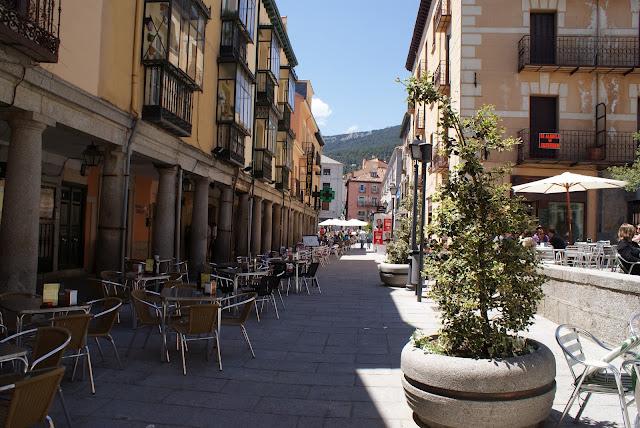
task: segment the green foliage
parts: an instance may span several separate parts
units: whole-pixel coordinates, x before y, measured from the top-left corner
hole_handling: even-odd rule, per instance
[[[397,225],[394,231],[394,240],[386,245],[386,250],[387,255],[386,260],[387,263],[400,264],[406,264],[411,251],[410,244],[412,220],[412,215],[408,215],[397,218],[396,223]],[[405,197],[400,204],[401,211],[411,213],[412,207],[412,200],[411,191],[409,191],[409,196]]]
[[[637,150],[635,161],[630,165],[610,167],[607,171],[610,173],[613,178],[629,182],[625,188],[629,191],[634,192],[640,189],[640,149]],[[633,138],[635,142],[640,143],[640,132],[635,132]]]
[[[440,112],[439,129],[449,131],[440,133],[444,146],[444,155],[458,155],[459,163],[452,168],[448,178],[433,198],[435,209],[433,221],[426,227],[427,234],[432,240],[430,247],[432,252],[425,262],[425,274],[436,281],[429,293],[441,311],[442,325],[438,335],[438,344],[433,346],[448,355],[478,358],[503,358],[527,352],[524,342],[517,334],[531,325],[539,301],[543,296],[542,288],[543,278],[537,271],[538,264],[533,250],[525,248],[513,239],[503,237],[508,233],[517,234],[532,227],[534,222],[521,198],[511,195],[509,183],[503,184],[505,175],[509,172],[509,166],[486,170],[482,161],[491,151],[500,152],[512,149],[519,141],[512,138],[503,138],[504,131],[499,125],[499,119],[491,106],[483,107],[473,117],[463,120],[453,111],[449,99],[437,91],[428,76],[421,79],[412,78],[405,82],[409,98],[428,105],[436,104]]]
[[[400,125],[383,129],[351,134],[346,134],[331,136],[324,136],[325,144],[323,154],[340,162],[345,165],[345,173],[347,173],[361,168],[362,160],[376,157],[383,160],[388,161],[392,154],[394,148],[402,144],[402,142],[399,137],[400,131]]]

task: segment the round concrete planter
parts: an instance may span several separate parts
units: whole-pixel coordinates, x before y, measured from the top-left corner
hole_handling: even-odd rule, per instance
[[[432,428],[457,427],[492,428],[521,428],[536,427],[548,417],[553,404],[556,389],[555,378],[555,360],[552,352],[543,344],[534,342],[537,347],[536,352],[520,357],[498,360],[460,358],[426,353],[409,342],[403,349],[401,357],[402,380],[407,401],[415,416],[424,425]]]
[[[409,264],[398,264],[382,263],[378,265],[379,274],[381,280],[386,286],[399,287],[404,287],[408,284]]]

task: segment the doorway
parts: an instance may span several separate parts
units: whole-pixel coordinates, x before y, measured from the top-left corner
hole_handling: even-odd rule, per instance
[[[59,269],[74,269],[83,267],[84,245],[84,210],[86,199],[86,187],[73,184],[63,183],[61,188],[60,215],[59,252],[58,250],[59,261],[58,265]]]
[[[557,98],[553,97],[530,97],[530,140],[529,144],[530,156],[534,158],[552,159],[557,157],[558,150],[550,149],[541,149],[539,143],[539,134],[542,133],[558,132],[557,119]]]
[[[530,34],[531,44],[530,51],[532,64],[556,64],[556,22],[555,13],[530,13]]]

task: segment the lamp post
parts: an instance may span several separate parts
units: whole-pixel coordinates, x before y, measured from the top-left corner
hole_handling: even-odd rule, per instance
[[[412,217],[411,236],[411,265],[408,288],[410,289],[417,290],[417,284],[419,280],[418,267],[418,255],[416,233],[418,214],[417,212],[418,208],[418,190],[419,168],[418,161],[421,157],[419,146],[421,141],[417,139],[410,144],[410,152],[413,163],[414,170],[413,191]]]
[[[389,189],[391,196],[391,227],[390,238],[393,239],[395,226],[395,200],[397,189],[397,187],[394,182],[389,185]]]
[[[412,231],[412,243],[413,247],[412,256],[412,278],[414,274],[414,267],[416,260],[416,251],[418,256],[416,292],[418,302],[422,301],[422,295],[423,277],[422,273],[424,262],[424,254],[423,250],[424,238],[424,229],[426,217],[426,173],[427,163],[431,161],[432,153],[432,144],[415,139],[411,145],[411,154],[415,164],[414,169],[415,173],[414,190],[414,227],[416,222],[417,200],[417,184],[418,162],[421,161],[422,206],[420,220],[420,229],[419,246],[415,243],[416,233],[415,226]]]

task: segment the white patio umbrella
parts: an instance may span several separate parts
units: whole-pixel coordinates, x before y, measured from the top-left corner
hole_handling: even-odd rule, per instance
[[[356,219],[349,219],[349,220],[345,222],[345,226],[350,227],[363,227],[368,225],[368,222],[363,221]]]
[[[343,220],[337,219],[328,219],[324,221],[320,223],[319,222],[319,226],[339,226],[342,221]]]
[[[569,241],[573,243],[572,220],[572,214],[570,206],[570,192],[604,189],[615,189],[624,188],[628,182],[592,176],[588,176],[566,172],[559,175],[532,182],[519,185],[513,187],[514,193],[534,193],[545,194],[566,193],[567,213],[567,219],[569,234]]]

